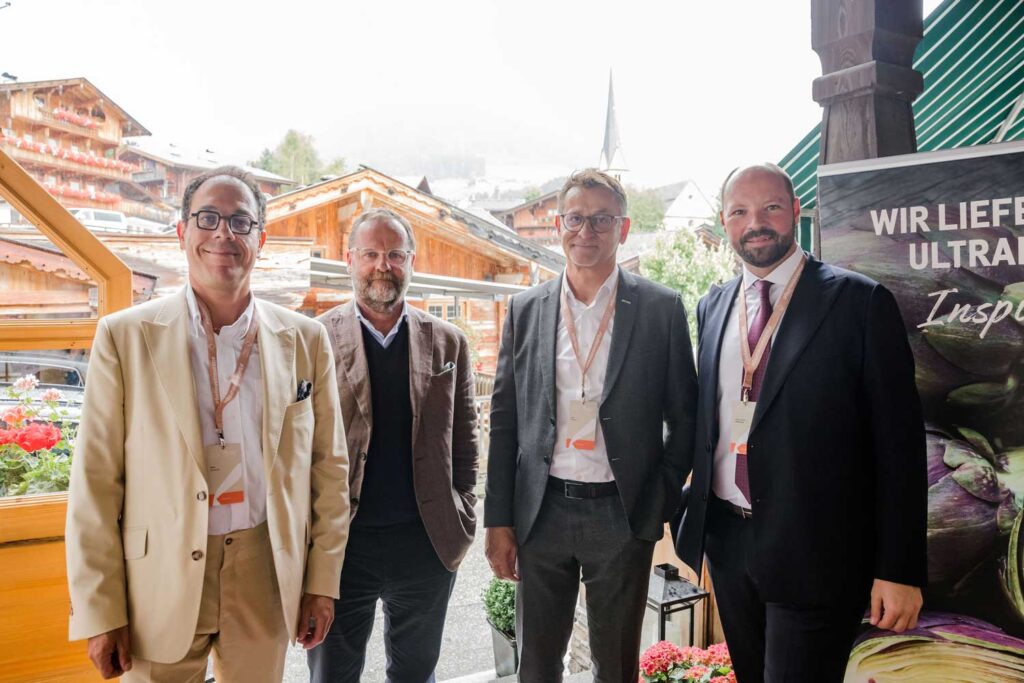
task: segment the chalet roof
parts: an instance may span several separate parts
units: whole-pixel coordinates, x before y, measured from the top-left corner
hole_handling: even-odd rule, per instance
[[[86,272],[68,256],[51,243],[46,242],[37,232],[20,238],[9,236],[0,236],[0,262],[15,265],[21,262],[28,262],[34,269],[44,272],[49,272],[61,278],[88,283],[92,281]],[[140,263],[134,258],[132,263],[128,263],[133,275],[133,291],[137,293],[152,292],[159,275],[135,267]]]
[[[285,207],[301,199],[312,199],[314,205],[336,200],[338,195],[334,188],[342,190],[362,177],[369,176],[386,185],[399,186],[409,193],[415,193],[422,202],[437,205],[441,221],[448,217],[459,224],[469,235],[483,241],[500,250],[535,263],[552,272],[560,272],[565,266],[565,258],[528,239],[522,237],[495,218],[482,213],[460,208],[442,199],[423,192],[392,177],[366,166],[361,166],[358,170],[343,176],[293,190],[272,198],[268,202],[268,217],[276,207]],[[303,210],[310,208],[308,203]]]
[[[533,206],[547,201],[558,196],[560,188],[541,195],[532,199],[523,201],[504,210],[494,212],[504,215],[513,213],[522,209],[527,209]]]
[[[134,138],[125,140],[119,154],[130,152],[174,167],[209,170],[232,162],[221,158],[214,150],[188,147],[155,138]],[[289,185],[296,185],[296,181],[262,169],[242,164],[243,169],[252,174],[256,179]]]
[[[151,135],[152,133],[86,78],[82,77],[75,78],[40,81],[0,83],[0,93],[34,90],[68,89],[77,87],[92,91],[123,118],[125,123],[123,129],[124,135],[143,136]]]

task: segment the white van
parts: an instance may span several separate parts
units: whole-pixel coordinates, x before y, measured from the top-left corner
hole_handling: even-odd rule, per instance
[[[129,232],[129,226],[125,214],[119,211],[88,208],[69,208],[68,211],[81,223],[86,227],[92,230],[125,233]]]

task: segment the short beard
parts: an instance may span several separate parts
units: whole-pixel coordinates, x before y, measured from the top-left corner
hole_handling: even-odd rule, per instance
[[[408,288],[408,279],[400,279],[392,275],[385,277],[379,277],[368,279],[358,279],[354,280],[356,296],[359,302],[371,310],[380,313],[389,313],[396,305],[402,301]],[[373,286],[378,282],[388,286],[388,294],[381,294],[378,287]]]
[[[766,229],[760,229],[745,235],[736,248],[737,252],[743,261],[754,267],[762,268],[775,264],[784,258],[793,246],[795,241],[794,237],[795,231],[787,235],[781,235],[774,231]],[[775,243],[760,248],[756,251],[746,249],[744,244],[747,239],[764,236],[776,237]]]

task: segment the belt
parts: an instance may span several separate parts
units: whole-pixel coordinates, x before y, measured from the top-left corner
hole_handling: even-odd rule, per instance
[[[618,491],[615,481],[597,483],[579,482],[571,481],[549,476],[547,486],[548,490],[558,493],[569,499],[596,499],[616,495]]]
[[[752,510],[735,504],[731,502],[721,499],[714,495],[712,495],[711,499],[713,503],[721,509],[744,519],[752,519]]]

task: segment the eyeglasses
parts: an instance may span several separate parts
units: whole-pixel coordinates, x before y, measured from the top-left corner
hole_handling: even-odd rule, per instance
[[[384,252],[371,248],[362,248],[356,247],[349,250],[355,252],[361,261],[366,264],[377,263],[382,253],[385,254],[387,262],[393,266],[402,266],[407,262],[409,255],[416,253],[411,250],[394,249]]]
[[[577,232],[581,231],[586,223],[589,223],[593,232],[598,233],[604,233],[613,229],[619,225],[624,216],[616,216],[605,214],[595,214],[591,216],[586,216],[579,214],[572,213],[560,215],[562,226],[570,232]]]
[[[246,215],[238,214],[227,217],[222,216],[219,212],[211,210],[200,210],[189,215],[195,218],[197,227],[203,230],[213,231],[218,229],[219,225],[222,220],[226,221],[229,229],[233,233],[241,235],[245,235],[250,233],[253,227],[258,225],[258,221]]]

